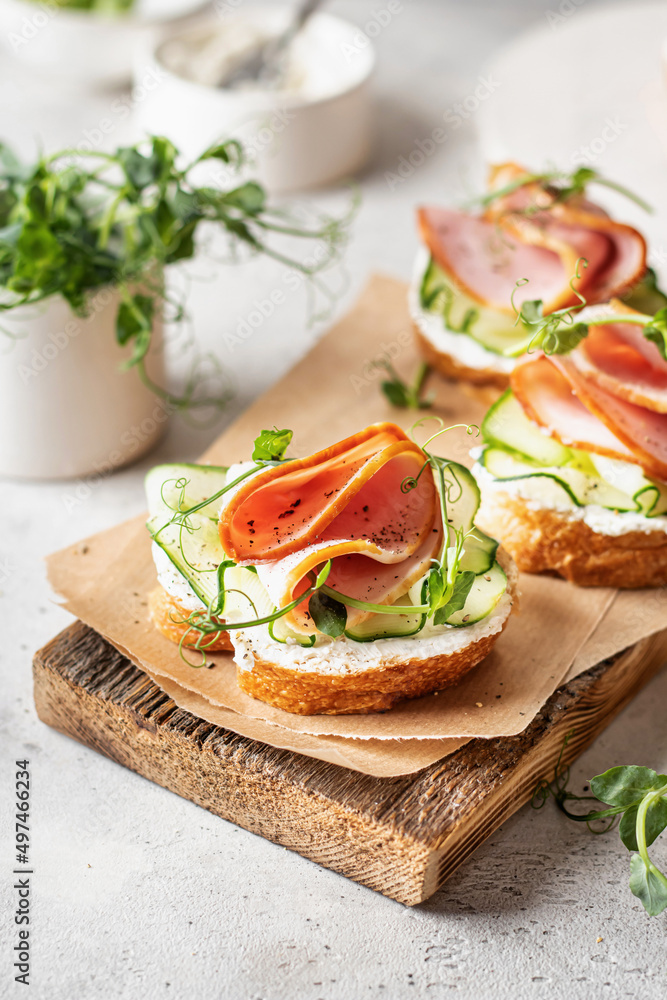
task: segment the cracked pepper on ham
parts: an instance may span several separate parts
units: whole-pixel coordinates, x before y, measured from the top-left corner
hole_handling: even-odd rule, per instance
[[[646,272],[646,244],[638,230],[611,219],[600,207],[581,196],[574,196],[563,202],[547,187],[532,183],[497,198],[483,214],[477,215],[442,207],[423,207],[418,212],[419,231],[434,260],[469,297],[486,306],[513,316],[512,297],[518,283],[524,286],[522,298],[543,300],[545,314],[581,303],[570,282],[589,305],[605,302],[633,287]],[[491,168],[490,190],[499,190],[526,175],[527,171],[512,162]],[[588,265],[579,267],[579,278],[572,280],[582,257]]]
[[[239,564],[260,567],[262,580],[277,607],[288,604],[309,587],[308,574],[332,559],[328,585],[343,595],[378,604],[392,604],[423,576],[443,542],[440,508],[432,475],[420,476],[417,486],[406,493],[400,488],[407,478],[416,479],[424,464],[424,453],[395,424],[383,423],[370,426],[363,431],[305,459],[290,461],[262,472],[245,482],[220,513],[219,532],[223,550]],[[291,628],[305,635],[314,631],[306,600],[285,617]],[[348,627],[368,618],[368,613],[348,606]]]

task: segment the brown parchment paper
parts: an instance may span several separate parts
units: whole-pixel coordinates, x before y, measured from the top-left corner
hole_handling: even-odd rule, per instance
[[[156,584],[148,537],[141,517],[53,555],[48,567],[54,589],[65,598],[68,609],[109,639],[161,684],[178,686],[181,696],[202,698],[213,708],[237,713],[236,730],[263,726],[263,741],[283,745],[268,737],[277,726],[301,736],[386,741],[387,760],[406,751],[403,741],[455,739],[509,735],[522,731],[547,699],[573,670],[578,672],[666,625],[667,597],[663,590],[621,594],[606,588],[579,589],[554,578],[521,576],[521,614],[513,616],[490,656],[455,688],[398,706],[389,713],[366,716],[295,716],[251,699],[237,688],[231,655],[216,653],[214,669],[196,670],[182,663],[175,646],[158,634],[147,619],[146,593]],[[406,286],[392,278],[374,277],[351,313],[332,329],[294,369],[246,411],[208,450],[203,460],[224,464],[246,459],[260,428],[274,425],[294,428],[292,454],[308,454],[377,420],[391,420],[410,428],[415,413],[391,408],[378,390],[379,374],[373,360],[389,354],[400,371],[410,375],[417,363],[406,306]],[[486,407],[462,386],[433,381],[437,396],[433,412],[449,423],[479,423]],[[462,429],[448,433],[441,452],[467,464],[471,440]]]
[[[164,677],[154,677],[149,674],[157,685],[180,707],[196,716],[221,727],[281,749],[286,749],[378,777],[392,777],[412,773],[448,755],[466,743],[468,739],[414,740],[400,740],[392,741],[372,739],[362,740],[330,736],[316,736],[300,733],[244,716],[213,704],[201,695],[186,689]]]

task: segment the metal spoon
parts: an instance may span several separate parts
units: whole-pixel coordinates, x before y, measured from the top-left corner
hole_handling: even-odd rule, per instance
[[[286,29],[278,35],[267,40],[248,53],[236,67],[219,81],[218,86],[232,89],[246,83],[260,81],[270,87],[277,86],[282,76],[281,62],[289,45],[311,16],[322,4],[325,0],[302,0]]]

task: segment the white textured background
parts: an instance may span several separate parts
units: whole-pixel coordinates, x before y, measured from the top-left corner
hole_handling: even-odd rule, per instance
[[[176,422],[152,458],[105,480],[65,485],[0,484],[0,612],[2,623],[0,906],[0,998],[27,995],[12,983],[11,845],[13,760],[27,755],[32,761],[33,852],[32,997],[47,1000],[106,998],[262,1000],[443,997],[478,998],[664,998],[666,994],[665,917],[649,919],[627,888],[628,855],[615,834],[597,838],[561,817],[551,803],[539,814],[526,807],[490,839],[435,897],[410,910],[234,827],[40,725],[31,700],[31,652],[69,622],[68,616],[50,602],[41,561],[44,554],[142,510],[142,472],[155,461],[194,458],[212,436]],[[456,200],[479,184],[482,171],[475,126],[507,111],[503,86],[412,175],[391,191],[384,175],[440,122],[445,111],[472,94],[485,67],[526,26],[549,28],[546,13],[558,12],[560,0],[496,1],[404,0],[403,9],[377,38],[378,145],[374,161],[362,179],[363,201],[348,258],[350,286],[335,309],[342,312],[373,268],[407,277],[416,245],[411,211],[418,199]],[[221,337],[282,281],[281,268],[261,261],[230,271],[200,260],[188,270],[207,279],[193,284],[192,307],[197,335],[205,346],[216,348],[238,378],[240,408],[290,366],[320,332],[304,327],[305,299],[295,292],[241,348],[228,352]],[[92,98],[25,80],[6,61],[0,68],[1,132],[27,152],[40,136],[47,148],[74,142],[106,115],[113,94]],[[614,764],[636,762],[667,770],[667,674],[662,673],[574,767],[574,785]],[[334,0],[329,8],[363,25],[383,0]],[[586,0],[552,30],[568,30],[608,4]],[[559,115],[559,81],[554,82],[543,116]],[[345,203],[342,195],[328,192],[315,200],[333,209]],[[132,136],[121,124],[110,140],[121,143]],[[656,860],[667,866],[667,846],[656,844]],[[665,215],[649,223],[654,240]],[[615,162],[612,146],[597,165]],[[651,150],[657,177],[665,166]],[[626,153],[632,146],[632,131],[622,139]],[[645,164],[646,150],[637,146],[637,159]],[[650,57],[657,68],[658,37]]]

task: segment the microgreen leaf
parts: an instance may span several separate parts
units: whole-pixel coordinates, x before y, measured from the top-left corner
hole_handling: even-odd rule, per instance
[[[316,591],[311,597],[308,604],[309,612],[317,629],[324,634],[333,637],[338,637],[344,633],[347,622],[347,611],[345,605],[337,601],[327,594]]]
[[[131,367],[139,363],[144,357],[150,345],[154,310],[154,298],[139,293],[129,297],[120,304],[117,315],[116,324],[116,337],[119,344],[124,345],[131,341],[133,342],[133,350],[129,359],[125,362],[124,367]]]
[[[663,359],[667,360],[667,308],[662,308],[654,315],[648,324],[644,326],[643,333],[645,338],[656,345]]]
[[[257,183],[253,181],[249,181],[227,193],[225,196],[225,200],[228,204],[241,210],[248,215],[256,215],[264,209],[266,205],[266,194],[263,188]]]
[[[279,461],[283,460],[285,452],[292,439],[293,431],[288,429],[279,430],[275,428],[271,430],[264,429],[255,440],[252,456],[253,461]]]
[[[649,862],[648,865],[639,854],[633,854],[630,863],[630,888],[633,894],[640,900],[646,911],[650,916],[658,916],[667,906],[667,880],[657,868]]]
[[[206,149],[198,158],[198,162],[212,159],[216,159],[228,164],[233,164],[240,167],[244,160],[244,153],[242,145],[236,140],[227,140],[227,141],[215,144]]]
[[[315,588],[318,589],[324,585],[330,573],[332,566],[332,561],[328,560],[317,574],[315,581]]]
[[[427,580],[428,585],[427,594],[430,615],[434,615],[441,605],[445,590],[445,585],[441,565],[437,564],[430,569]]]
[[[645,820],[645,837],[646,845],[650,846],[667,827],[667,798],[659,797],[651,802],[646,811]],[[639,803],[627,808],[622,816],[619,828],[619,834],[622,841],[629,851],[635,851],[639,850],[636,833],[636,826]]]
[[[117,158],[125,174],[130,185],[139,192],[154,182],[160,174],[160,155],[154,150],[148,155],[144,155],[135,147],[120,147],[117,152]]]
[[[593,793],[599,800],[610,805],[626,807],[639,803],[647,793],[663,787],[667,784],[667,775],[659,775],[650,768],[631,765],[614,767],[590,780],[590,785]]]
[[[381,390],[390,403],[397,408],[426,409],[433,405],[433,397],[423,397],[422,393],[425,381],[431,370],[426,362],[422,362],[419,367],[412,383],[408,384],[395,370],[388,358],[377,361],[376,365],[385,369],[391,378],[381,381]]]
[[[455,613],[461,610],[465,604],[476,578],[476,574],[471,571],[463,571],[456,576],[451,595],[446,604],[438,609],[435,614],[433,620],[436,625],[446,624],[449,618]]]

